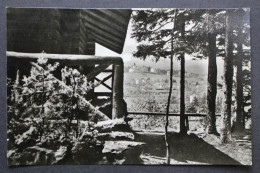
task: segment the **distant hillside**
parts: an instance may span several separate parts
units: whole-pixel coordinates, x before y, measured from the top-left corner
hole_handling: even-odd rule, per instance
[[[126,67],[130,67],[134,65],[135,64],[138,66],[147,66],[155,68],[169,70],[170,68],[170,60],[168,59],[160,60],[157,62],[154,61],[150,59],[142,60],[141,60],[137,58],[131,58],[131,60],[129,61],[124,62],[124,64]],[[186,72],[191,73],[193,73],[203,75],[207,75],[208,66],[208,62],[206,59],[202,60],[192,60],[191,58],[187,58],[186,63]],[[218,74],[219,76],[222,75],[223,71],[223,60],[219,58],[217,62],[218,68]],[[174,60],[173,65],[174,70],[180,70],[180,61]]]

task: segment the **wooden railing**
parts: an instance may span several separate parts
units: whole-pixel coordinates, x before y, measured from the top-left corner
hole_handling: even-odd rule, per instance
[[[7,59],[7,65],[16,68],[11,70],[16,71],[20,69],[24,69],[28,71],[28,68],[30,68],[30,62],[35,62],[39,58],[44,56],[50,62],[59,62],[61,67],[64,66],[75,66],[79,67],[86,66],[95,66],[90,72],[81,71],[88,79],[92,79],[97,80],[100,84],[112,91],[110,92],[99,92],[93,93],[95,97],[100,96],[107,96],[111,98],[112,106],[112,119],[116,118],[120,118],[124,116],[125,112],[123,102],[123,61],[121,57],[105,56],[80,55],[64,54],[59,54],[37,53],[27,53],[7,51],[6,53]],[[96,76],[103,72],[110,72],[111,74],[103,79],[98,79]],[[112,85],[110,86],[104,83],[112,77]],[[106,69],[112,64],[112,69],[110,70]]]
[[[141,115],[154,116],[166,116],[166,113],[162,112],[130,112],[132,111],[128,112],[128,114],[126,118],[127,121],[131,120],[136,117],[132,117],[135,116]],[[188,117],[206,117],[207,115],[208,114],[198,113],[186,113],[183,115],[187,117],[186,126],[188,131],[189,129],[189,122]],[[180,117],[180,113],[169,113],[169,116]],[[216,116],[221,116],[220,114],[216,114]],[[130,116],[128,115],[132,115],[134,116]]]
[[[166,113],[160,112],[130,112],[132,111],[128,112],[128,115],[144,115],[159,116],[166,116]],[[186,113],[183,115],[190,117],[206,117],[207,115],[208,114],[198,113]],[[169,113],[169,116],[176,116],[176,117],[180,116],[180,113]],[[221,116],[220,114],[216,114],[216,116]]]

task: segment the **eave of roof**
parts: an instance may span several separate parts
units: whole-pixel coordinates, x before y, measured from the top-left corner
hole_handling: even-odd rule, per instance
[[[122,53],[126,36],[128,25],[132,11],[128,9],[83,9],[81,15],[83,21],[87,21],[85,23],[86,27],[89,31],[90,34],[95,41],[103,46],[108,48],[117,53]]]

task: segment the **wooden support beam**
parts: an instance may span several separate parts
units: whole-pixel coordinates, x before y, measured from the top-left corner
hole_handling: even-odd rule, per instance
[[[113,77],[113,74],[111,74],[106,77],[101,80],[104,82]],[[112,84],[112,86],[113,86],[113,85]]]
[[[35,61],[39,58],[42,57],[46,58],[51,62],[59,62],[63,65],[71,66],[86,65],[106,64],[110,64],[109,65],[113,64],[122,65],[123,63],[122,57],[104,56],[84,55],[64,54],[57,54],[37,53],[23,53],[19,52],[7,51],[6,54],[8,60],[14,60],[19,59],[24,60]]]
[[[100,65],[94,68],[90,73],[86,75],[87,79],[90,80],[94,78],[94,77],[98,75],[109,66],[111,65],[109,64],[105,64],[107,65]]]
[[[113,87],[113,97],[112,101],[113,105],[112,110],[112,119],[121,118],[124,116],[124,107],[123,102],[124,104],[123,97],[123,65],[114,65],[114,70]]]
[[[100,81],[101,81],[101,83],[103,83],[109,79],[113,77],[113,74],[110,74],[110,75],[106,77],[101,80],[99,80],[97,77],[96,79]],[[113,78],[112,81],[112,85],[110,86],[113,86]],[[112,89],[111,88],[111,90],[112,90]]]
[[[111,90],[113,89],[108,85],[105,83],[103,83],[105,82],[95,77],[95,81],[96,80],[102,84],[102,85]]]

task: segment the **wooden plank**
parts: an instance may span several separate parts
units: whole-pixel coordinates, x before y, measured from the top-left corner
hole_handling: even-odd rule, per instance
[[[116,15],[118,14],[114,13],[112,9],[111,10],[107,9],[96,9],[94,10],[96,14],[97,13],[101,14],[101,16],[104,16],[102,17],[110,21],[113,21],[113,23],[118,23],[116,24],[122,25],[126,27],[127,27],[129,22],[128,18],[126,18],[120,15]]]
[[[121,54],[121,50],[124,48],[120,45],[124,44],[124,42],[120,42],[120,43],[117,41],[116,41],[113,39],[106,36],[100,35],[100,33],[93,32],[89,33],[93,36],[91,37],[94,37],[96,42],[112,50],[120,50],[120,52]],[[92,31],[94,30],[90,28],[89,28],[88,29]],[[94,29],[95,31],[97,30],[95,29]],[[119,53],[119,52],[115,51],[118,53]]]
[[[111,42],[119,44],[122,44],[123,42],[122,38],[120,38],[117,36],[111,33],[107,34],[103,34],[106,33],[108,33],[108,31],[107,31],[103,28],[99,28],[93,24],[90,23],[90,21],[87,25],[86,23],[86,27],[90,30],[91,30],[92,33],[90,34],[95,34],[95,36],[98,36],[101,38],[99,39],[103,38]],[[94,38],[97,39],[96,37]]]
[[[121,34],[122,35],[117,35],[115,36],[124,38],[125,30],[125,26],[119,24],[113,23],[112,24],[113,20],[112,22],[103,18],[103,16],[99,14],[89,10],[86,10],[82,13],[86,16],[81,16],[86,20],[92,22],[90,21],[94,21],[91,23],[96,23],[94,24],[101,26],[99,27],[103,27],[108,26],[113,27],[114,31],[115,31]],[[108,31],[111,28],[107,28]],[[97,22],[98,20],[98,24]]]
[[[76,65],[84,65],[103,64],[110,64],[108,65],[115,64],[123,64],[123,61],[121,57],[105,56],[82,55],[66,54],[61,54],[33,53],[23,53],[19,52],[7,51],[6,54],[7,58],[10,59],[17,59],[35,61],[39,58],[42,57],[46,58],[50,61],[53,61],[62,63],[63,65],[67,65],[71,66]]]
[[[162,116],[166,116],[166,113],[160,112],[128,112],[128,114],[137,115],[149,115]],[[195,113],[186,113],[183,115],[187,116],[196,117],[203,117],[207,116],[207,114]],[[180,116],[180,113],[169,113],[169,116]],[[218,116],[222,116],[219,114],[215,115]]]

